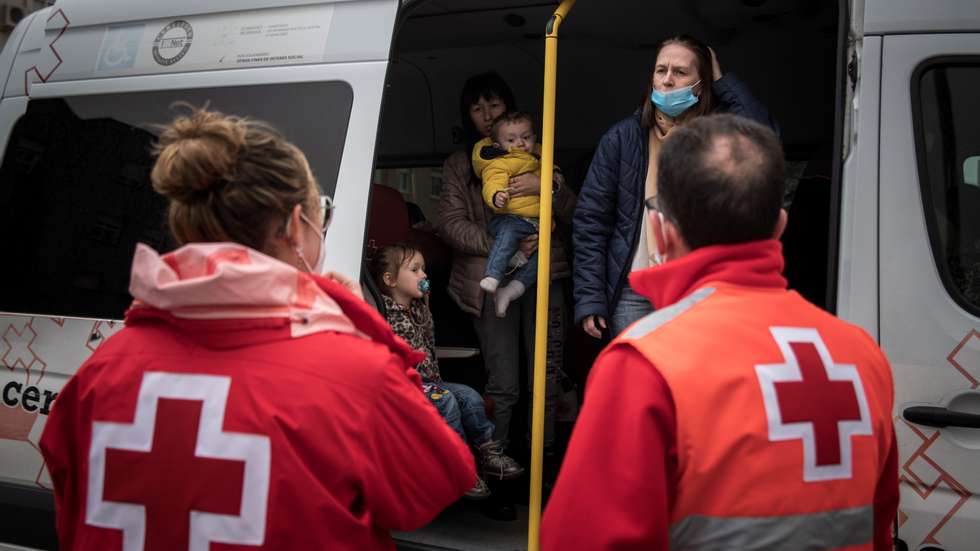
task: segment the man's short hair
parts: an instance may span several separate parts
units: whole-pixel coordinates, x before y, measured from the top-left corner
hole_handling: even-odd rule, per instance
[[[763,125],[738,116],[724,114],[699,117],[687,124],[673,130],[660,149],[657,174],[658,206],[664,216],[677,226],[685,242],[691,250],[711,245],[732,244],[773,238],[784,196],[785,167],[782,148],[774,132]]]
[[[521,122],[527,122],[533,130],[533,119],[529,113],[521,111],[508,111],[497,117],[492,123],[490,132],[490,136],[493,141],[499,143],[499,138],[498,133],[501,127],[505,124],[509,124]]]

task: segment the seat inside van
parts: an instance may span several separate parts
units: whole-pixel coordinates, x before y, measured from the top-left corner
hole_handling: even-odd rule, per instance
[[[715,49],[723,72],[736,74],[768,108],[779,129],[786,156],[790,228],[784,241],[790,285],[816,304],[830,308],[828,287],[833,285],[827,268],[835,230],[833,195],[837,95],[842,92],[841,3],[800,0],[684,0],[603,2],[579,0],[559,28],[555,158],[572,190],[580,189],[598,142],[608,127],[632,114],[643,101],[653,65],[653,51],[661,40],[679,34],[693,35]],[[514,91],[518,109],[531,112],[540,141],[545,26],[557,2],[462,0],[451,2],[418,0],[404,4],[396,29],[384,97],[376,157],[375,182],[398,190],[406,200],[417,205],[437,229],[443,160],[464,147],[458,98],[467,77],[490,70],[499,73]],[[479,506],[456,505],[423,530],[398,536],[401,545],[458,549],[526,549],[523,519],[510,523],[491,520],[479,514]],[[568,328],[564,367],[582,390],[594,356],[601,346],[577,327]],[[468,320],[451,301],[435,312],[439,344],[438,316],[452,315],[464,325]],[[525,432],[523,411],[518,410],[512,428],[512,448]],[[526,504],[527,478],[505,492]],[[571,235],[565,227],[559,234],[571,253]],[[566,282],[567,306],[571,320],[571,280]],[[445,293],[445,287],[433,286],[434,294]]]

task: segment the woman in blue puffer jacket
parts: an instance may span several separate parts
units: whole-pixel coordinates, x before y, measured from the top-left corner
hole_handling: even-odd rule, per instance
[[[654,242],[644,215],[644,200],[656,196],[656,157],[661,142],[674,127],[699,116],[715,112],[727,112],[745,116],[775,128],[766,108],[752,96],[747,87],[730,74],[723,75],[713,50],[690,36],[682,35],[662,41],[656,51],[655,64],[646,96],[640,109],[630,117],[612,126],[601,139],[581,191],[573,220],[575,319],[589,335],[599,338],[608,325],[613,337],[652,310],[651,303],[630,288],[627,277],[631,271],[646,268],[654,264]]]

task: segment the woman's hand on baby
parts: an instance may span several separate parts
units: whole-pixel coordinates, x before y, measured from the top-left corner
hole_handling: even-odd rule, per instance
[[[531,234],[520,241],[518,248],[523,253],[526,258],[528,258],[537,250],[538,242],[538,234]]]
[[[541,186],[540,177],[532,173],[528,172],[514,176],[509,179],[509,186],[507,190],[511,198],[515,197],[539,195]]]
[[[498,192],[494,194],[493,201],[494,205],[498,208],[502,208],[506,206],[510,196],[508,192]]]
[[[362,300],[364,299],[360,285],[356,283],[351,279],[345,275],[335,271],[331,271],[324,274],[325,277],[334,281],[340,284],[353,294]]]

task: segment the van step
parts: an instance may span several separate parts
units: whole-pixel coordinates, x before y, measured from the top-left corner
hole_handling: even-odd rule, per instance
[[[516,521],[498,521],[485,516],[478,502],[459,501],[448,508],[427,526],[412,532],[399,532],[392,534],[398,549],[408,551],[525,551],[527,547],[528,510],[526,505],[516,505]]]

